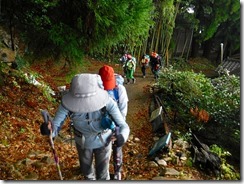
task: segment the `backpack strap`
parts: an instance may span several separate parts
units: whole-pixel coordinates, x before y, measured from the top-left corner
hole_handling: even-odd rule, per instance
[[[100,109],[100,110],[103,116],[104,114],[105,116],[106,111],[107,113],[106,106],[105,106]]]
[[[118,90],[118,86],[116,86],[113,90],[113,92],[116,102],[119,103],[119,97]]]
[[[119,102],[119,98],[118,87],[117,85],[114,89],[110,90],[108,90],[109,95],[113,98],[113,100],[117,102],[118,104]]]

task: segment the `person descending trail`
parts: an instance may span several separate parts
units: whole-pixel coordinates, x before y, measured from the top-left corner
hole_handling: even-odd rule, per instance
[[[161,67],[162,67],[162,63],[161,58],[156,52],[152,52],[150,56],[150,63],[151,71],[154,76],[155,79],[157,80],[159,76],[159,72]]]
[[[146,54],[144,54],[141,59],[140,61],[141,71],[143,75],[143,78],[147,77],[146,76],[146,69],[149,65],[150,60],[150,56]]]
[[[136,80],[134,77],[134,73],[136,69],[136,58],[131,56],[130,54],[127,55],[126,70],[126,74],[127,82],[126,84],[134,83],[133,84],[137,81]],[[132,81],[132,82],[129,81],[133,80]]]
[[[126,72],[127,74],[126,68],[127,70],[126,64],[128,60],[128,54],[126,53],[120,58],[119,59],[120,63],[122,64],[123,72],[123,76],[126,77]]]
[[[100,75],[103,82],[104,89],[107,90],[108,93],[116,102],[117,103],[121,113],[125,120],[126,120],[127,113],[128,109],[128,97],[126,89],[123,85],[123,81],[124,81],[123,77],[119,75],[114,73],[114,69],[107,65],[105,65],[99,69],[99,75]],[[123,159],[122,147],[118,147],[115,143],[112,147],[113,149],[113,155],[114,175],[114,179],[117,180],[121,180],[122,174],[121,175]]]

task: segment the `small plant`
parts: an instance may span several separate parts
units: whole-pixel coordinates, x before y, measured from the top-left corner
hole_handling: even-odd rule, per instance
[[[17,55],[15,59],[16,64],[17,62],[17,67],[18,69],[22,69],[29,66],[29,63],[24,59],[18,55]]]
[[[210,150],[215,153],[220,157],[222,162],[221,167],[221,180],[240,180],[240,175],[234,168],[234,167],[226,162],[226,157],[231,156],[231,153],[230,153],[222,148],[215,144],[210,146]]]
[[[20,133],[25,133],[26,131],[26,129],[22,127],[20,129]]]

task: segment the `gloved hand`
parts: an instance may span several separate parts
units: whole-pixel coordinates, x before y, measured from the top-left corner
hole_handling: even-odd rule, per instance
[[[116,140],[117,147],[121,147],[125,142],[124,137],[123,138],[122,134],[118,134],[120,135],[117,135]]]
[[[50,135],[50,131],[48,127],[48,123],[45,123],[45,122],[41,124],[40,129],[42,135],[48,135],[49,136]]]

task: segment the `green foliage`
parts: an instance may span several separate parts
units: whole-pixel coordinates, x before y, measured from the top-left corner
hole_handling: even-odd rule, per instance
[[[49,32],[49,36],[50,40],[59,48],[57,48],[60,52],[65,57],[71,62],[73,61],[80,62],[83,56],[83,51],[81,47],[82,40],[81,39],[75,31],[66,25],[61,23],[60,24],[54,25],[52,27],[50,31]]]
[[[115,47],[119,44],[124,43],[132,49],[136,44],[142,44],[141,39],[147,37],[150,26],[152,23],[152,14],[153,6],[152,1],[145,0],[141,0],[125,1],[127,0],[119,1],[109,0],[105,1],[101,0],[96,3],[89,0],[88,3],[88,8],[95,14],[95,18],[94,22],[95,32],[92,37],[87,38],[89,42],[90,49],[95,52],[106,52],[106,48],[108,49],[113,46]]]
[[[227,55],[231,55],[233,52],[237,52],[240,47],[240,31],[239,33],[240,27],[240,2],[235,0],[227,0],[219,1],[213,0],[209,1],[199,0],[191,0],[187,1],[181,0],[181,6],[180,11],[177,18],[179,23],[178,25],[176,24],[179,28],[181,24],[184,31],[187,27],[193,28],[194,32],[194,40],[203,46],[205,41],[218,41],[215,43],[219,43],[223,41],[228,44],[230,48],[226,49]],[[195,13],[188,13],[187,8],[192,7]]]
[[[207,76],[211,76],[217,73],[215,71],[216,66],[209,60],[205,58],[198,57],[196,58],[191,58],[188,60],[187,61],[183,58],[175,58],[170,61],[172,66],[174,67],[174,69],[182,71],[193,71],[197,73],[203,73]]]
[[[158,82],[159,90],[163,94],[161,97],[165,107],[167,107],[167,112],[172,112],[178,117],[174,118],[180,121],[180,129],[184,130],[184,127],[193,131],[208,127],[206,123],[214,127],[217,121],[219,126],[217,131],[228,135],[228,142],[234,145],[235,144],[239,145],[240,141],[240,78],[234,75],[228,75],[228,72],[220,77],[214,79],[210,79],[200,73],[199,74],[188,71],[178,71],[170,67],[162,70]],[[239,174],[235,171],[233,167],[226,162],[226,156],[230,156],[230,153],[215,145],[211,145],[211,149],[220,156],[222,161],[221,170],[221,180],[239,180],[240,178]],[[197,108],[199,110],[203,109],[208,113],[209,117],[208,121],[199,121],[199,111],[196,111],[196,114],[192,114],[191,109]],[[174,134],[186,139],[188,134],[182,131]],[[224,141],[222,146],[225,146]],[[224,136],[223,139],[225,141]]]
[[[212,81],[214,88],[214,97],[213,101],[209,105],[209,111],[212,112],[212,116],[214,117],[215,121],[221,122],[227,126],[231,126],[238,127],[240,124],[240,79],[238,76],[225,74],[221,76],[221,77],[213,79]]]
[[[191,157],[189,157],[186,161],[186,166],[191,167],[193,167],[193,161]]]
[[[221,165],[221,174],[220,179],[223,180],[240,180],[240,175],[234,168],[234,167],[226,162],[226,158],[232,155],[227,151],[226,151],[222,148],[215,144],[210,146],[210,150],[218,155],[221,159],[222,164]]]
[[[202,20],[201,20],[203,28],[202,36],[203,40],[207,40],[211,38],[217,32],[219,25],[220,25],[226,21],[232,16],[229,16],[237,11],[239,12],[240,8],[240,2],[239,2],[235,0],[226,0],[222,1],[214,1],[210,3],[203,6],[204,7],[203,10],[210,9],[212,10],[207,12],[205,10],[204,12],[204,16],[202,17],[200,17]],[[206,18],[211,21],[208,23],[207,22],[203,20],[204,18]],[[236,15],[240,20],[240,15],[236,14]],[[226,10],[224,11],[223,12],[223,7]]]
[[[17,55],[15,59],[15,60],[17,64],[18,69],[22,69],[28,67],[29,67],[29,65],[28,61],[27,61],[22,57],[19,55]]]
[[[185,106],[188,112],[191,107],[195,107],[197,106],[201,108],[205,108],[203,103],[201,103],[204,99],[205,98],[210,98],[211,95],[212,97],[211,91],[213,90],[213,86],[211,84],[210,79],[206,78],[203,74],[197,74],[193,72],[187,71],[178,71],[173,69],[173,67],[168,67],[170,68],[164,68],[161,74],[160,73],[159,85],[162,90],[167,94],[171,96],[173,96]]]
[[[51,9],[52,8],[56,6],[58,4],[55,1],[51,2],[47,0],[32,0],[28,2],[24,2],[27,3],[24,5],[28,6],[32,6],[32,8],[31,9],[27,8],[26,9],[25,19],[26,23],[31,24],[33,24],[34,27],[40,29],[44,29],[44,27],[51,24],[51,21],[49,16],[48,13]]]
[[[232,75],[224,75],[218,78],[211,80],[200,73],[198,74],[193,72],[187,71],[178,71],[170,67],[168,68],[164,68],[160,74],[158,83],[159,87],[168,99],[170,96],[170,100],[165,99],[165,104],[175,111],[178,111],[180,117],[184,119],[185,123],[189,124],[190,123],[194,124],[200,128],[200,125],[202,125],[191,120],[190,110],[197,107],[199,110],[204,109],[210,116],[210,120],[215,121],[221,123],[225,126],[233,129],[234,130],[239,130],[240,122],[240,82],[239,77]]]
[[[74,63],[74,64],[71,70],[66,74],[65,79],[67,83],[71,83],[70,82],[74,76],[75,75],[79,73],[84,73],[82,72],[87,71],[86,68],[86,63]]]

